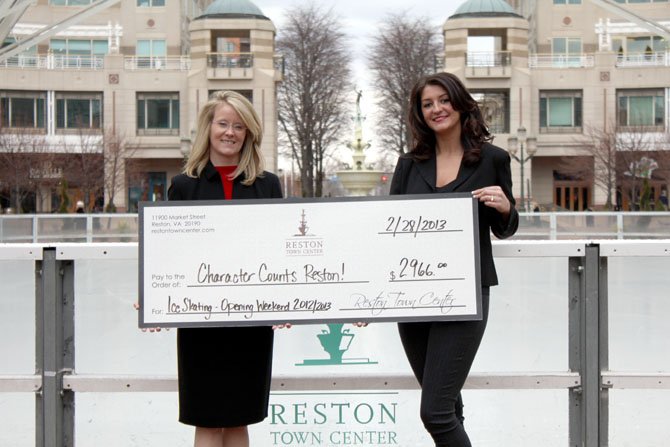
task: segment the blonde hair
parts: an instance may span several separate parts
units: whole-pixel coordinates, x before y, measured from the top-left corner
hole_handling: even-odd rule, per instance
[[[243,173],[245,177],[242,183],[246,185],[251,185],[257,177],[261,177],[264,169],[264,160],[260,148],[262,137],[262,129],[259,118],[252,105],[245,97],[235,91],[216,91],[210,97],[209,101],[202,107],[197,120],[197,132],[189,155],[183,170],[185,174],[191,177],[199,177],[209,161],[210,134],[212,122],[216,108],[223,103],[232,107],[241,119],[247,130],[244,143],[240,152],[240,160],[238,166],[230,176],[234,179]]]

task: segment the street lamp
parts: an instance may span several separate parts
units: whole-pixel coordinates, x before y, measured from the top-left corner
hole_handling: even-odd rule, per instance
[[[524,191],[524,164],[528,161],[532,159],[536,152],[535,138],[527,137],[527,131],[525,127],[522,126],[517,129],[516,137],[509,138],[508,143],[508,151],[511,157],[518,161],[520,165],[520,171],[521,183],[520,187],[521,199],[521,206],[522,210],[528,212],[528,203],[527,203]],[[527,151],[527,156],[524,152],[524,146]],[[517,156],[517,150],[519,150],[519,156]]]

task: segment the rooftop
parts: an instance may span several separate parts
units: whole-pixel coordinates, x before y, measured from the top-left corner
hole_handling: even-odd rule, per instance
[[[248,0],[216,0],[207,7],[202,15],[196,18],[198,19],[211,18],[255,18],[269,20],[255,4]]]
[[[448,20],[457,18],[480,17],[499,17],[504,16],[521,17],[508,3],[503,0],[468,0],[457,8],[455,12],[450,16]]]

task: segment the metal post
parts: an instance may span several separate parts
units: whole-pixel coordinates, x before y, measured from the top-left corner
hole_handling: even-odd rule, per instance
[[[573,372],[582,372],[582,360],[580,352],[582,342],[581,325],[582,313],[581,306],[584,294],[582,277],[584,270],[584,257],[571,257],[569,260],[569,281],[568,285],[569,297],[569,369]],[[569,389],[569,447],[582,447],[583,429],[582,411],[583,401],[582,386]]]
[[[525,205],[524,182],[524,166],[525,162],[524,147],[524,143],[521,139],[519,142],[520,148],[520,159],[519,157],[521,182],[520,187],[521,205],[521,209],[526,212],[528,211]]]
[[[584,433],[584,447],[599,447],[600,395],[601,376],[600,371],[600,326],[599,293],[600,276],[599,261],[599,245],[586,245],[584,279],[584,301],[582,305],[583,316],[581,329],[583,334],[582,347],[582,383],[584,402],[583,409]]]
[[[38,230],[39,232],[38,221],[38,217],[37,215],[33,215],[31,220],[32,226],[32,234],[33,238],[32,242],[34,243],[38,243],[39,241]]]
[[[73,370],[74,362],[74,267],[72,261],[57,261],[55,248],[45,248],[42,261],[37,263],[36,272],[36,373],[42,375],[42,388],[36,397],[36,447],[70,447],[74,445],[74,395],[62,388],[62,375]]]
[[[556,213],[551,213],[550,216],[550,235],[549,239],[552,240],[556,240],[557,238],[557,234],[558,230],[557,225],[557,218]]]
[[[624,239],[624,232],[623,217],[623,213],[619,212],[616,217],[617,223],[617,239],[621,240]]]
[[[603,385],[602,376],[602,371],[609,371],[609,334],[608,323],[609,319],[608,310],[608,257],[600,257],[599,249],[598,251],[599,269],[598,299],[599,313],[599,372],[598,377],[600,389],[599,400],[600,405],[599,422],[599,437],[600,446],[609,446],[609,388]]]
[[[93,242],[93,215],[89,213],[90,214],[86,214],[86,242],[89,243]]]
[[[581,387],[570,390],[570,431],[569,438],[571,447],[599,447],[607,445],[608,420],[608,391],[601,386],[602,381],[601,372],[608,365],[607,342],[607,323],[606,260],[600,260],[599,244],[586,245],[584,258],[570,258],[569,287],[570,298],[569,321],[569,366],[572,371],[579,371],[581,376]]]

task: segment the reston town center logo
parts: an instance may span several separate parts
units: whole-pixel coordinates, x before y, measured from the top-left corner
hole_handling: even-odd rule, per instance
[[[331,323],[327,325],[328,329],[323,329],[321,333],[316,335],[321,345],[330,358],[316,359],[306,359],[301,363],[297,363],[296,366],[326,365],[365,364],[377,364],[377,361],[372,361],[368,358],[344,358],[343,355],[349,348],[355,336],[349,329],[344,329],[344,324],[340,323]],[[309,228],[306,214],[304,209],[302,209],[299,222],[298,232],[285,240],[285,247],[287,256],[323,256],[325,244],[323,238],[309,232]]]

